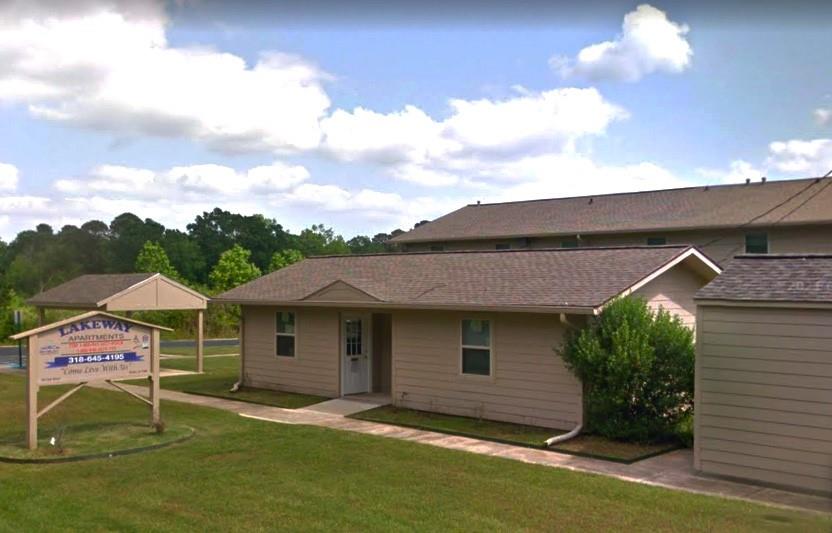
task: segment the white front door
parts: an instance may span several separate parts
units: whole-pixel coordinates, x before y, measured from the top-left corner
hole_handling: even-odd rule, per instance
[[[370,326],[370,316],[359,314],[345,314],[342,318],[341,352],[342,364],[342,395],[370,392],[371,375]]]

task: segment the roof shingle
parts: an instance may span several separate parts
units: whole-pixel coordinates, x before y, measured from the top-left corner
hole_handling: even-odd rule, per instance
[[[814,254],[781,254],[777,255],[739,255],[729,264],[724,272],[695,294],[697,299],[709,299],[741,301],[832,303],[832,255]]]
[[[34,296],[26,302],[32,305],[55,306],[64,305],[71,307],[94,307],[103,300],[131,287],[156,275],[155,273],[129,273],[125,274],[93,274],[83,275]]]
[[[736,227],[741,225],[764,226],[773,224],[832,223],[832,178],[810,178],[808,179],[760,182],[732,185],[708,186],[640,192],[489,204],[469,205],[392,239],[396,243],[406,243],[556,235]]]
[[[214,300],[259,303],[301,302],[310,295],[337,281],[342,281],[388,304],[429,306],[596,308],[691,249],[686,246],[652,246],[541,250],[475,251],[338,256],[310,258],[221,294]]]

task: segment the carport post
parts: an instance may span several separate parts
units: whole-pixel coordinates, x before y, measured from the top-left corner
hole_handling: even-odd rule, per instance
[[[38,347],[37,335],[32,335],[27,340],[28,351],[27,360],[27,399],[26,403],[27,413],[27,446],[29,450],[33,450],[37,449],[38,429],[38,392],[39,388],[38,381],[38,364],[33,358],[33,354],[37,353]]]
[[[197,312],[197,323],[196,332],[197,336],[196,341],[196,358],[197,366],[196,371],[201,374],[204,370],[204,310],[200,309]]]

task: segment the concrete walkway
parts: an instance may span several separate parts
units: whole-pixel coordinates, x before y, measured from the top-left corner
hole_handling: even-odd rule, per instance
[[[339,412],[356,412],[380,405],[365,398],[342,398],[303,408],[294,410],[189,394],[162,389],[162,399],[215,408],[237,413],[245,417],[270,422],[311,425],[411,441],[446,448],[511,459],[529,463],[615,477],[619,479],[678,490],[745,500],[771,505],[832,514],[832,501],[828,498],[718,479],[697,475],[692,468],[692,454],[690,450],[679,450],[628,465],[548,451],[487,441],[346,418]],[[139,393],[146,393],[145,387],[125,386]],[[105,384],[96,384],[104,388],[110,388]]]

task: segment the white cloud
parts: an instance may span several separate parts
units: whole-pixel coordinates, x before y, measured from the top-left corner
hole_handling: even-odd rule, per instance
[[[779,171],[790,174],[798,174],[809,177],[822,176],[832,169],[832,139],[823,138],[811,140],[793,140],[772,142],[769,146],[770,155],[767,161],[767,165]]]
[[[550,59],[550,66],[565,77],[578,76],[594,81],[607,80],[634,82],[649,74],[656,72],[680,73],[690,66],[693,51],[686,37],[690,27],[669,20],[665,12],[647,4],[641,4],[633,11],[625,15],[622,27],[622,33],[615,40],[598,43],[583,48],[573,61],[558,55]]]
[[[512,161],[535,154],[573,152],[580,139],[604,134],[609,124],[629,116],[625,110],[609,102],[595,89],[565,88],[539,92],[523,91],[517,96],[501,100],[482,99],[474,100],[453,99],[449,103],[451,114],[443,120],[436,120],[412,105],[399,112],[382,114],[360,108],[350,112],[339,110],[321,123],[324,134],[324,150],[342,160],[370,162],[380,165],[394,178],[433,187],[447,186],[468,182],[468,178],[481,173],[478,169],[491,166],[496,162]]]
[[[0,190],[7,191],[14,191],[17,187],[19,179],[19,172],[16,166],[6,163],[0,163]]]
[[[698,174],[707,179],[727,184],[734,183],[741,183],[746,181],[746,179],[756,180],[765,175],[766,171],[756,167],[753,164],[743,160],[736,160],[731,162],[727,169],[719,169],[705,168],[697,169]]]
[[[158,172],[152,170],[114,165],[100,165],[82,178],[61,179],[55,182],[56,189],[64,193],[74,194],[92,191],[98,194],[117,193],[126,193],[147,198],[160,198],[179,195],[193,197],[222,195],[227,197],[253,193],[268,195],[289,189],[308,179],[310,175],[305,167],[277,161],[269,165],[258,166],[241,172],[227,166],[212,164],[181,166]]]
[[[10,240],[19,231],[45,221],[57,229],[66,224],[80,224],[91,219],[110,220],[123,212],[132,212],[143,218],[152,218],[170,227],[184,228],[197,214],[217,207],[244,214],[261,214],[278,218],[283,225],[297,231],[311,224],[323,221],[349,236],[350,231],[369,233],[411,226],[415,220],[435,217],[460,205],[464,200],[439,197],[404,198],[401,194],[365,188],[355,190],[335,184],[309,183],[310,175],[305,167],[277,161],[271,164],[240,170],[217,164],[202,164],[155,170],[117,165],[99,165],[83,175],[54,181],[52,194],[41,196],[0,196],[0,234]]]
[[[494,180],[483,192],[485,201],[503,201],[637,191],[686,186],[691,184],[658,165],[647,162],[625,165],[602,165],[585,156],[565,154],[533,156],[506,163],[499,163],[486,170]]]
[[[821,126],[832,125],[832,108],[818,108],[813,111],[813,115],[815,120],[817,124]]]
[[[274,52],[263,53],[254,65],[248,65],[242,57],[205,47],[172,47],[166,37],[167,22],[162,1],[107,3],[71,2],[72,10],[55,1],[48,5],[19,2],[0,4],[0,101],[26,103],[35,117],[126,135],[147,135],[191,138],[221,151],[274,151],[316,148],[320,139],[319,122],[331,104],[322,84],[329,76],[301,57]]]

